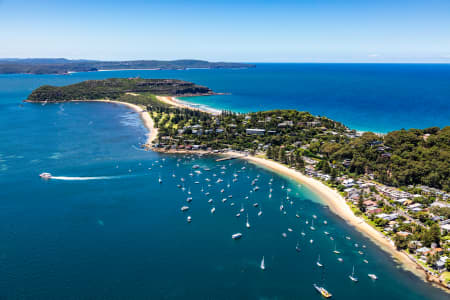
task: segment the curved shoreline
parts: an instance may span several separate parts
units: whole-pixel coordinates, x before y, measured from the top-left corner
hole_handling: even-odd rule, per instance
[[[422,269],[419,269],[416,263],[411,260],[406,254],[397,250],[394,244],[390,241],[381,233],[375,229],[361,218],[355,215],[343,197],[335,190],[327,186],[320,181],[307,176],[296,170],[292,169],[277,162],[262,158],[251,156],[246,156],[245,159],[253,163],[284,175],[302,184],[318,196],[328,205],[332,212],[344,220],[348,224],[352,226],[379,246],[386,252],[390,254],[393,259],[402,263],[406,270],[413,272],[422,279],[426,280],[427,278]]]
[[[149,113],[144,109],[138,105],[130,103],[112,100],[102,100],[98,99],[100,100],[84,100],[79,102],[95,102],[112,103],[117,104],[124,105],[130,108],[139,114],[145,128],[148,130],[146,142],[145,144],[149,145],[156,139],[158,134],[158,130],[154,125],[154,121],[151,117]],[[75,102],[77,101],[72,101]]]
[[[429,274],[426,270],[405,252],[397,250],[393,242],[376,229],[369,224],[363,219],[355,215],[343,197],[335,190],[327,186],[320,181],[305,175],[298,171],[274,161],[249,155],[241,155],[239,158],[248,160],[253,163],[284,175],[306,186],[330,207],[331,211],[341,218],[348,224],[360,232],[376,244],[384,251],[391,256],[393,260],[402,266],[404,270],[410,271],[421,279],[450,294],[450,289],[440,282],[438,278]],[[159,100],[171,105],[183,108],[197,109],[182,102],[173,97],[166,97],[156,96]],[[206,154],[207,151],[170,151],[157,151],[164,153],[195,153]],[[220,153],[229,156],[237,156],[234,152]],[[202,111],[210,113],[207,109]]]
[[[204,155],[204,154],[223,155],[240,159],[244,159],[256,165],[270,170],[274,172],[285,176],[307,187],[310,191],[318,196],[330,209],[334,214],[342,219],[349,225],[353,227],[377,245],[385,252],[391,256],[391,258],[405,270],[412,273],[421,279],[450,294],[450,290],[434,276],[428,274],[426,270],[411,258],[407,253],[397,250],[393,242],[377,230],[367,223],[361,218],[355,215],[343,197],[335,190],[327,186],[320,181],[305,175],[298,171],[271,160],[248,155],[240,155],[232,151],[223,153],[214,153],[202,150],[162,150],[157,152],[171,154],[188,154],[190,153]]]
[[[221,110],[202,105],[192,104],[181,100],[175,97],[171,96],[156,96],[156,98],[160,101],[173,106],[181,108],[191,109],[200,111],[214,115],[219,115],[221,112]]]
[[[80,100],[58,101],[52,101],[51,103],[79,102],[97,102],[117,104],[126,106],[131,109],[138,113],[142,121],[144,126],[148,131],[146,135],[147,139],[145,144],[150,145],[157,137],[158,133],[158,129],[154,125],[154,121],[146,110],[138,105],[130,103],[113,100],[103,99],[97,99],[93,100]],[[41,103],[41,101],[36,101],[24,100],[24,102],[35,103]]]
[[[185,150],[181,150],[156,151],[154,152],[169,153],[186,153],[209,154],[230,156],[246,160],[257,165],[271,170],[277,173],[288,177],[307,187],[330,207],[331,211],[341,218],[348,224],[356,229],[376,244],[389,255],[406,270],[411,272],[423,280],[449,293],[449,289],[441,283],[436,281],[437,279],[431,276],[415,261],[403,251],[398,251],[392,241],[389,240],[380,232],[367,223],[361,218],[355,215],[343,197],[335,190],[327,186],[320,181],[305,175],[280,163],[268,159],[247,155],[239,155],[235,152],[231,151],[223,153],[211,153],[207,151]],[[157,137],[158,133],[158,129],[154,127],[154,122],[149,113],[138,105],[114,100],[99,99],[97,100],[72,100],[68,102],[97,102],[110,103],[124,105],[139,113],[144,125],[148,131],[146,145],[148,150],[150,146]],[[172,97],[156,96],[159,100],[166,103],[181,108],[198,109],[176,100]],[[212,111],[197,109],[208,113]]]

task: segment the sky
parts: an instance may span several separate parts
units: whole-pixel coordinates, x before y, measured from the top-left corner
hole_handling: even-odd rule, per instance
[[[226,1],[130,0],[117,1],[113,0],[0,0],[0,58],[61,57],[76,59],[124,60],[143,59],[203,59],[213,61],[258,62],[450,62],[450,0],[296,0],[261,1],[231,0]]]

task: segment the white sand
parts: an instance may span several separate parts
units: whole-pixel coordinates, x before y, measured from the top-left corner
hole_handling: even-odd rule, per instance
[[[306,176],[299,172],[274,161],[269,160],[252,156],[247,156],[243,158],[258,165],[262,166],[287,176],[306,186],[316,194],[329,206],[332,211],[370,239],[391,255],[394,259],[402,264],[404,268],[414,273],[423,279],[426,278],[424,271],[418,267],[416,263],[409,258],[405,253],[398,251],[395,247],[385,236],[368,224],[361,218],[357,217],[353,212],[345,200],[338,192],[319,181],[310,177]]]
[[[156,96],[156,98],[160,101],[165,103],[176,107],[197,110],[208,113],[214,115],[218,115],[222,112],[219,110],[215,109],[204,106],[199,106],[192,104],[187,103],[176,98],[177,97],[165,96]]]

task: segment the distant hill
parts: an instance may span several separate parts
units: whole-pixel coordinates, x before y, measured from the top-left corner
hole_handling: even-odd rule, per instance
[[[127,79],[121,78],[113,78],[104,80],[90,80],[70,85],[58,87],[47,85],[42,86],[36,89],[28,96],[27,101],[38,102],[54,102],[76,100],[88,100],[105,99],[116,100],[128,94],[144,94],[176,96],[192,96],[211,95],[215,93],[209,88],[185,81],[173,79],[153,79],[131,78]]]
[[[71,60],[63,58],[35,58],[25,59],[5,58],[0,60],[0,74],[17,74],[21,73],[28,74],[66,74],[70,72],[85,72],[103,70],[136,69],[153,69],[176,70],[180,70],[192,68],[250,68],[255,66],[250,64],[219,62],[211,62],[199,60],[177,60],[169,61],[147,60],[123,61],[106,61],[84,60]]]

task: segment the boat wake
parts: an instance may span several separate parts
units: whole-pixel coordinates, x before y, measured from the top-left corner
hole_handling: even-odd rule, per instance
[[[51,179],[54,180],[62,180],[73,181],[92,180],[102,180],[115,179],[123,177],[124,176],[107,176],[89,177],[77,177],[59,176],[52,176]]]

